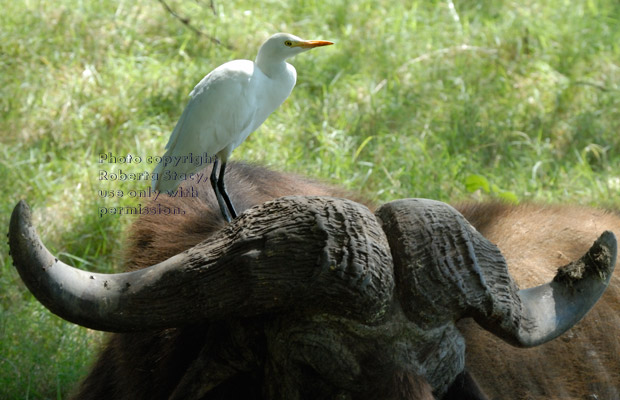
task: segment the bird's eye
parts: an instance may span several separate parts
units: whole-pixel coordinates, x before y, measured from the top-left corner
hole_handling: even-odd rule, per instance
[[[284,43],[287,47],[291,47],[293,44],[293,42],[289,40],[285,41]]]

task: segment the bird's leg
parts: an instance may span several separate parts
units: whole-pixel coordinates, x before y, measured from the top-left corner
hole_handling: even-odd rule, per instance
[[[226,166],[226,162],[223,162],[220,170],[219,177],[217,183],[218,188],[221,195],[224,199],[232,217],[232,219],[236,219],[237,215],[236,211],[230,199],[225,187],[225,182],[224,177]]]
[[[219,191],[217,175],[217,171],[218,161],[219,160],[215,159],[210,177],[211,184],[213,189],[221,212],[223,216],[227,222],[231,222],[231,218],[228,211],[226,203]],[[219,175],[222,177],[222,174]]]

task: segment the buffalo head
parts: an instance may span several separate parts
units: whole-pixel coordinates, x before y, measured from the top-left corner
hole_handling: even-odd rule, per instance
[[[196,246],[148,268],[119,274],[97,274],[72,268],[55,258],[41,243],[30,221],[29,209],[23,201],[16,206],[11,219],[9,241],[16,268],[31,291],[50,310],[66,320],[95,329],[117,332],[144,331],[206,324],[224,324],[229,328],[231,339],[217,350],[201,349],[169,398],[176,399],[206,398],[208,392],[241,371],[261,371],[263,398],[362,398],[392,384],[394,376],[421,376],[429,383],[435,395],[441,397],[464,368],[465,343],[454,323],[471,316],[483,327],[514,346],[531,347],[553,339],[574,325],[594,304],[608,285],[616,260],[616,239],[612,232],[604,232],[584,256],[561,269],[551,283],[520,291],[508,273],[505,261],[498,249],[481,235],[452,207],[432,200],[408,199],[387,203],[374,214],[358,203],[338,198],[293,196],[280,198],[252,208]]]

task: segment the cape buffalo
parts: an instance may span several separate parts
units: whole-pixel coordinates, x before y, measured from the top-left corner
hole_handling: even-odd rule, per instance
[[[184,211],[173,215],[143,214],[133,224],[126,257],[128,273],[98,274],[72,269],[45,250],[29,221],[29,209],[22,202],[14,210],[10,230],[11,251],[22,279],[45,306],[65,319],[92,328],[113,331],[91,371],[75,394],[75,399],[260,399],[264,398],[397,399],[484,399],[486,394],[504,399],[543,396],[604,396],[617,393],[618,345],[615,333],[599,331],[606,324],[617,327],[617,278],[613,278],[611,291],[595,309],[601,309],[558,340],[545,344],[572,327],[590,308],[609,284],[617,252],[614,231],[618,232],[618,216],[588,209],[483,203],[457,206],[477,231],[452,207],[431,200],[405,199],[385,204],[375,211],[351,200],[352,194],[293,175],[238,163],[229,165],[229,193],[242,215],[227,225],[207,184],[196,186],[197,197],[160,197],[159,205]],[[558,379],[554,374],[574,374],[576,382]],[[498,247],[506,256],[513,279]],[[482,329],[466,320],[471,316]],[[508,347],[537,347],[529,350]]]

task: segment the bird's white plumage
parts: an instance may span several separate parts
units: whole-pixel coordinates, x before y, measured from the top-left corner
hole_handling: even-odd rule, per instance
[[[308,44],[316,41],[304,41],[293,35],[280,33],[269,38],[260,48],[255,62],[247,60],[234,60],[219,66],[203,78],[190,93],[190,99],[168,142],[164,156],[181,156],[206,152],[211,156],[217,155],[224,164],[233,150],[264,122],[267,117],[289,96],[296,82],[296,72],[293,66],[285,62],[286,59],[314,47],[332,43],[316,44]],[[182,162],[176,165],[168,165],[158,164],[154,171],[158,178],[152,181],[153,190],[168,191],[175,190],[181,181],[177,179],[165,179],[165,176],[181,176],[198,171],[202,166]],[[172,174],[165,172],[177,172]]]

